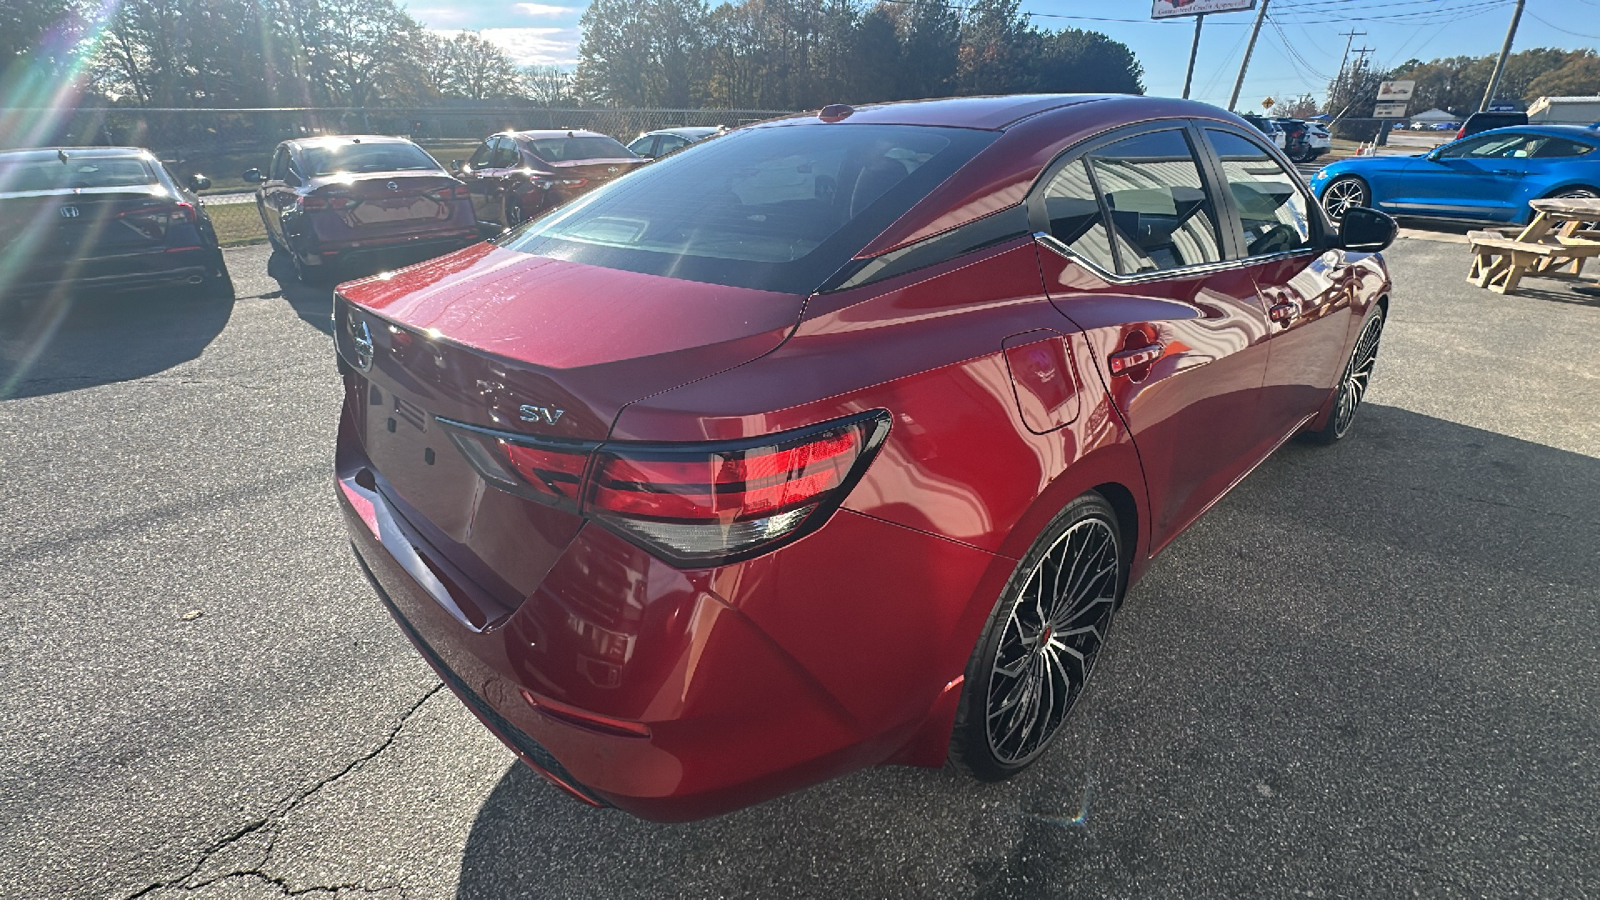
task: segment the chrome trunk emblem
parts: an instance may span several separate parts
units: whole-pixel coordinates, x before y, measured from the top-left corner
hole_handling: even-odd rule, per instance
[[[76,218],[80,216],[80,211],[78,207],[74,206],[63,206],[59,208],[59,214],[64,218]]]
[[[397,183],[393,181],[389,181],[386,186],[391,191],[398,191],[399,187]]]
[[[564,413],[564,410],[525,404],[519,407],[519,417],[524,421],[537,423],[542,422],[552,425],[556,424]]]

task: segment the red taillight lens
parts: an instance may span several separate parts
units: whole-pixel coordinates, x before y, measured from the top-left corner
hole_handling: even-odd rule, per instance
[[[146,237],[155,240],[163,239],[169,224],[180,222],[195,223],[197,219],[197,212],[193,205],[185,201],[138,207],[120,212],[116,217],[119,222]]]
[[[311,195],[302,195],[296,198],[296,206],[300,211],[305,212],[323,210],[329,208],[329,203],[327,199],[323,197]]]
[[[569,501],[574,507],[579,499],[583,474],[588,457],[586,447],[533,446],[502,440],[497,442],[499,450],[507,459],[513,469],[531,489],[560,501]]]
[[[672,562],[683,565],[709,565],[735,561],[763,553],[818,528],[837,507],[865,469],[890,428],[887,413],[873,412],[810,429],[727,445],[701,444],[668,445],[608,444],[599,449],[585,495],[583,514],[603,523]]]
[[[572,511],[596,521],[672,563],[684,566],[708,566],[738,561],[770,551],[821,526],[848,494],[889,432],[889,415],[875,410],[807,429],[738,442],[653,444],[561,441],[499,432],[442,420],[455,444],[486,481],[525,498]]]
[[[1465,133],[1465,129],[1463,125],[1463,127],[1459,129],[1454,137],[1459,140],[1464,137]]]
[[[428,192],[428,196],[434,199],[444,201],[470,198],[470,190],[465,184],[441,188]]]

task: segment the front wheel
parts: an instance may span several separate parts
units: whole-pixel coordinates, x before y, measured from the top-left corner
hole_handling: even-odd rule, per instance
[[[1385,317],[1383,308],[1378,305],[1365,323],[1356,341],[1338,386],[1333,409],[1324,428],[1307,436],[1315,443],[1331,444],[1341,439],[1347,434],[1368,389],[1378,353]]]
[[[1088,682],[1125,584],[1126,554],[1114,509],[1098,494],[1087,494],[1073,501],[1052,521],[1017,568],[1000,597],[968,664],[950,751],[951,763],[983,781],[1000,781],[1021,772],[1047,750]]]
[[[1336,179],[1325,188],[1322,197],[1322,205],[1329,216],[1336,222],[1341,221],[1346,211],[1354,207],[1369,207],[1371,199],[1370,193],[1365,183],[1359,178],[1352,176],[1346,176]]]

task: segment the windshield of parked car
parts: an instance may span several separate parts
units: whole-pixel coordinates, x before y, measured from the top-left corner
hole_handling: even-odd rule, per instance
[[[592,159],[624,159],[633,158],[637,155],[612,138],[601,136],[584,137],[536,139],[529,142],[536,156],[548,162],[561,162]]]
[[[804,293],[814,290],[894,220],[997,137],[994,133],[968,129],[878,125],[795,125],[737,131],[628,174],[501,239],[511,249],[597,265],[705,282]]]
[[[416,145],[397,143],[352,143],[340,145],[301,147],[300,160],[310,176],[322,176],[350,173],[425,170],[436,170],[440,168],[434,159]]]
[[[134,157],[107,157],[69,158],[64,162],[52,152],[49,156],[21,159],[0,159],[0,193],[12,193],[87,188],[128,187],[149,185],[157,182],[154,172],[144,160]]]

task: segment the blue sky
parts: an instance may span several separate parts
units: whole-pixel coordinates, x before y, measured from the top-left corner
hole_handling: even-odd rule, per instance
[[[1497,53],[1514,6],[1514,0],[1270,0],[1268,21],[1258,42],[1240,100],[1240,109],[1253,108],[1265,97],[1288,98],[1308,91],[1320,97],[1337,69],[1347,40],[1337,33],[1356,30],[1355,46],[1375,49],[1369,57],[1378,66],[1391,66],[1410,58]],[[413,0],[409,11],[427,26],[440,30],[478,29],[522,63],[551,63],[569,67],[576,63],[577,26],[586,0],[511,2],[500,0]],[[1148,0],[1023,0],[1022,10],[1038,15],[1034,23],[1046,28],[1077,27],[1101,31],[1129,45],[1143,65],[1148,93],[1177,96],[1181,90],[1193,28],[1192,18],[1150,22]],[[1529,0],[1514,49],[1548,46],[1568,49],[1600,47],[1600,0]],[[1196,99],[1226,105],[1255,13],[1237,12],[1206,17],[1192,92]]]

